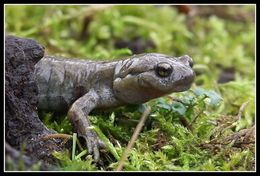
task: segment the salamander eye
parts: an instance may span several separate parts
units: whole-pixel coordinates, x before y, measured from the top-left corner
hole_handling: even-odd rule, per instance
[[[155,70],[158,76],[162,77],[166,77],[170,75],[172,73],[173,69],[171,65],[167,63],[159,63],[158,65],[157,63]]]

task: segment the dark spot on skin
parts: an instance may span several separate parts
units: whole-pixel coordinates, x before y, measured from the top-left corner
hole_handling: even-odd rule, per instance
[[[82,86],[77,86],[76,88],[75,86],[74,93],[74,97],[77,99],[84,95],[85,91],[84,87]]]
[[[59,106],[59,111],[63,113],[67,113],[66,112],[69,107],[68,103],[65,101],[64,97],[60,96],[59,97],[59,103],[60,101]]]

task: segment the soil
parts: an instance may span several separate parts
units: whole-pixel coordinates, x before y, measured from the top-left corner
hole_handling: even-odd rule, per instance
[[[51,154],[54,150],[59,151],[64,150],[59,145],[61,141],[55,139],[44,141],[40,138],[43,136],[56,133],[54,130],[49,130],[41,121],[38,116],[37,109],[37,93],[38,95],[37,86],[33,76],[34,66],[44,55],[44,47],[32,39],[28,39],[11,36],[5,36],[5,143],[6,141],[5,150],[7,158],[12,158],[14,164],[17,162],[19,155],[12,153],[12,151],[21,151],[21,146],[25,146],[22,153],[30,158],[26,162],[28,166],[39,160],[43,161],[44,168],[47,165],[51,165],[57,163],[57,160]]]

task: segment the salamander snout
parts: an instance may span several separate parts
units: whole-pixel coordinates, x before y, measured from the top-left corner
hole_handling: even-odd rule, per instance
[[[186,55],[179,57],[177,61],[183,63],[183,64],[192,68],[193,66],[193,62],[192,58],[187,55]]]

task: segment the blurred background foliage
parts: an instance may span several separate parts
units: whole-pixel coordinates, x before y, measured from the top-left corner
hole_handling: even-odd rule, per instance
[[[247,106],[243,111],[242,116],[235,125],[233,132],[253,127],[255,119],[255,10],[255,5],[198,6],[186,5],[178,6],[174,5],[46,5],[5,5],[5,30],[6,34],[35,39],[45,47],[45,54],[96,60],[112,60],[126,57],[133,54],[148,52],[155,52],[175,56],[187,54],[193,58],[196,75],[196,80],[190,91],[172,95],[194,105],[194,107],[186,107],[166,98],[159,99],[150,103],[154,108],[152,119],[161,124],[157,127],[165,128],[165,133],[173,137],[167,137],[168,143],[159,152],[151,153],[144,153],[140,144],[150,143],[156,141],[158,130],[155,128],[142,134],[137,144],[138,148],[133,150],[130,157],[132,161],[126,169],[133,170],[184,170],[254,170],[254,154],[253,150],[243,150],[230,154],[229,159],[225,159],[223,153],[216,155],[212,158],[212,154],[198,149],[198,153],[184,148],[190,145],[194,147],[190,142],[196,140],[204,142],[212,137],[214,125],[210,125],[209,120],[215,120],[224,115],[227,123],[229,115],[237,116],[243,103],[248,102]],[[98,121],[94,115],[92,119],[101,129],[110,130],[107,134],[113,135],[122,140],[129,140],[131,133],[127,134],[126,127],[114,126],[114,119],[108,118],[109,122],[104,120]],[[192,123],[192,117],[202,110],[204,111],[197,120],[192,133],[185,131],[187,129],[174,124],[176,120],[168,112],[184,115]],[[116,117],[123,116],[138,119],[142,111],[126,113],[130,110],[122,108],[116,111]],[[54,128],[60,132],[64,132],[63,128],[58,125],[70,126],[67,122],[61,121],[57,123],[48,125],[51,115],[44,119],[48,126]],[[212,103],[204,102],[203,94],[210,98]],[[239,163],[244,159],[250,163],[249,165]],[[116,163],[110,163],[109,168],[114,168]],[[169,117],[174,128],[167,123]],[[182,134],[177,140],[174,135]],[[149,142],[139,142],[151,138]],[[145,159],[150,161],[140,162]],[[181,136],[185,134],[192,136]],[[122,150],[119,146],[118,150]]]

